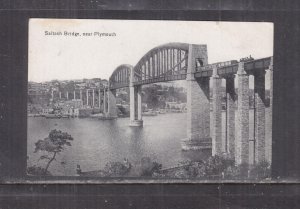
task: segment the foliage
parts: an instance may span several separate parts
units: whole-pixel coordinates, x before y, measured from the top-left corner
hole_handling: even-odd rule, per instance
[[[144,92],[142,100],[145,103],[147,103],[148,107],[152,109],[163,108],[165,107],[167,101],[171,99],[172,97],[175,101],[186,102],[186,92],[185,94],[182,87],[179,88],[171,86],[167,88],[163,89],[164,88],[160,85],[149,85],[151,86],[143,87],[143,92]]]
[[[27,173],[28,175],[39,176],[51,176],[52,174],[44,168],[34,165],[35,166],[31,166],[27,168]]]
[[[271,169],[270,170],[270,165],[267,161],[263,161],[255,165],[250,169],[249,174],[249,178],[261,179],[270,177],[270,173]]]
[[[161,170],[162,166],[162,164],[160,164],[154,161],[153,163],[149,157],[143,157],[141,160],[141,176],[151,176],[155,173],[159,172]]]
[[[270,175],[270,166],[268,162],[262,162],[256,165],[250,166],[247,164],[243,164],[236,166],[233,159],[216,156],[212,156],[205,160],[201,161],[187,161],[180,163],[177,167],[172,169],[160,170],[152,175],[154,177],[160,177],[183,178],[189,178],[212,179],[216,178],[221,179],[244,179],[248,178],[252,179],[255,178],[256,180],[261,179],[267,179]]]
[[[48,136],[42,140],[38,140],[35,144],[35,150],[34,152],[40,151],[44,151],[52,153],[58,153],[62,151],[65,147],[66,146],[71,146],[71,144],[72,143],[68,142],[73,140],[72,136],[67,133],[68,132],[63,132],[60,130],[59,130],[53,129],[55,130],[51,130]]]
[[[47,162],[45,169],[43,170],[44,175],[46,175],[48,171],[48,169],[51,163],[56,159],[56,155],[63,151],[64,150],[66,146],[71,146],[71,142],[73,139],[71,135],[66,132],[64,132],[54,129],[56,130],[51,130],[48,136],[42,140],[38,140],[35,144],[35,153],[39,151],[43,151],[47,153],[48,154],[42,155],[41,155],[39,159],[42,160],[46,160]],[[38,173],[42,170],[38,170],[40,171],[36,173]]]
[[[110,162],[108,163],[107,163],[104,169],[104,171],[106,174],[106,176],[115,177],[119,176],[123,176],[127,174],[129,172],[131,168],[131,164],[129,163],[114,162]]]

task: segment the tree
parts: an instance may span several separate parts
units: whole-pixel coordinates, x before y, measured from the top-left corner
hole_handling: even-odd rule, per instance
[[[71,146],[71,142],[73,139],[71,135],[66,132],[62,132],[61,130],[58,130],[54,129],[56,130],[51,130],[48,136],[42,140],[38,140],[35,144],[35,153],[39,151],[44,151],[48,153],[48,154],[40,156],[40,160],[48,160],[48,161],[44,170],[44,175],[48,174],[48,169],[50,165],[56,158],[57,154],[61,153],[65,148],[67,146]]]

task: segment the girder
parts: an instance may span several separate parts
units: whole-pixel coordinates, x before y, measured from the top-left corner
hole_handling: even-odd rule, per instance
[[[187,67],[188,49],[188,44],[182,43],[170,43],[163,45],[159,46],[152,49],[141,58],[134,68],[134,79],[133,83],[136,85],[150,83],[154,81],[168,81],[173,79],[176,80],[181,79],[185,79],[185,76]]]
[[[138,62],[134,67],[126,64],[118,66],[112,74],[109,80],[109,89],[115,89],[129,87],[131,71],[133,74],[133,85],[139,85],[178,80],[185,80],[187,76],[187,69],[189,44],[183,43],[168,43],[154,48],[147,52]],[[194,75],[195,78],[206,77],[212,76],[213,68],[217,68],[218,75],[224,76],[236,74],[238,69],[238,60],[232,60],[224,62],[220,62],[202,66],[201,60],[196,60],[196,69]],[[245,61],[245,71],[249,73],[254,73],[257,71],[265,69],[270,65],[271,57]]]
[[[225,76],[229,75],[236,74],[238,70],[238,62],[234,60],[230,61],[211,64],[203,67],[199,67],[196,72],[195,75],[196,78],[204,77],[208,77],[212,76],[212,72],[214,67],[217,67],[217,71],[219,76]],[[258,71],[267,69],[270,64],[271,60],[271,57],[265,57],[267,58],[258,59],[254,60],[246,61],[244,66],[247,73],[252,74]]]
[[[109,80],[109,88],[112,89],[117,89],[127,87],[129,86],[130,76],[131,71],[133,67],[130,65],[124,64],[119,66],[118,66],[112,74]]]

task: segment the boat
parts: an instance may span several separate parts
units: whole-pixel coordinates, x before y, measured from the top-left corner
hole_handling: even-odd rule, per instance
[[[142,116],[157,116],[158,113],[154,111],[146,111],[148,112],[144,112],[143,111]]]
[[[118,118],[115,116],[100,116],[99,115],[98,120],[113,120]]]
[[[61,115],[61,118],[69,118],[71,116],[67,115]]]
[[[50,119],[57,119],[58,118],[59,119],[63,116],[55,114],[54,114],[45,114],[45,118]]]
[[[165,114],[167,112],[163,109],[161,109],[157,112],[160,114]]]

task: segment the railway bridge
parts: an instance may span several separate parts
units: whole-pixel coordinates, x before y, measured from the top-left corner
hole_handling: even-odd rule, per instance
[[[127,87],[130,89],[130,126],[143,126],[142,113],[142,100],[141,89],[143,85],[161,82],[180,80],[186,80],[187,84],[187,138],[182,140],[182,150],[192,150],[211,149],[213,155],[226,155],[235,159],[236,164],[240,164],[252,162],[255,163],[261,162],[266,160],[265,151],[265,112],[266,105],[265,96],[265,74],[268,69],[271,76],[270,103],[272,106],[272,82],[273,60],[272,56],[261,59],[243,59],[239,61],[232,61],[210,64],[208,64],[207,46],[182,43],[170,43],[153,48],[143,56],[135,66],[127,65],[121,65],[116,68],[109,79],[106,97],[107,105],[107,109],[106,113],[108,117],[117,117],[116,104],[116,89]],[[254,130],[253,159],[249,161],[249,74],[254,76],[254,94],[255,99],[254,110]],[[222,79],[226,80],[226,109],[225,140],[222,140],[222,116],[221,87]],[[210,117],[210,82],[212,82],[212,117]],[[235,77],[237,77],[237,86],[235,86]],[[237,101],[237,111],[235,111],[235,104]],[[235,114],[237,114],[237,120],[235,120]],[[212,126],[209,124],[212,119]],[[236,87],[239,90],[235,92]]]

